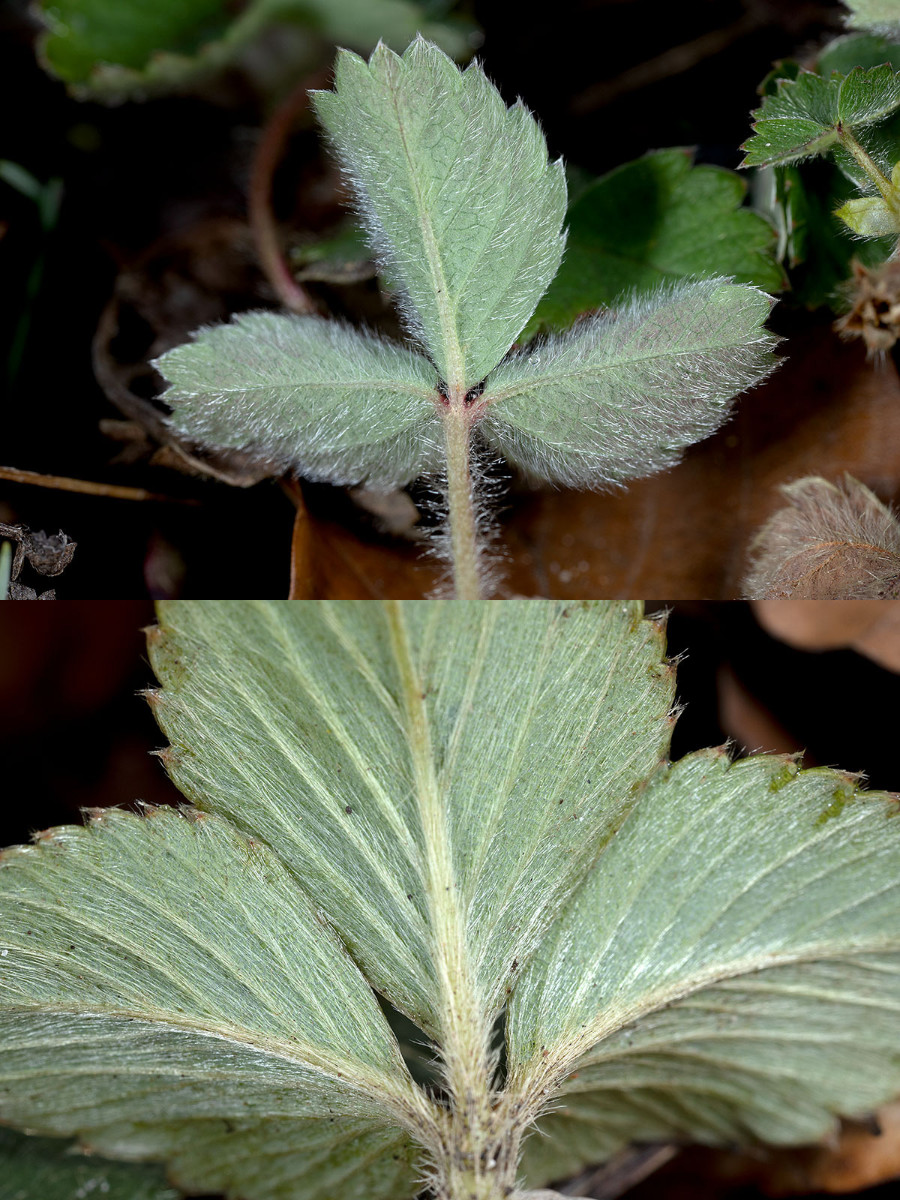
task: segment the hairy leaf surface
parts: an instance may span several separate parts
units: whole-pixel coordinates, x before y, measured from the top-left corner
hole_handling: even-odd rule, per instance
[[[858,791],[855,778],[830,770],[799,771],[792,761],[765,755],[731,764],[723,753],[706,750],[662,770],[651,783],[526,971],[512,1000],[508,1028],[511,1078],[552,1078],[555,1063],[564,1075],[561,1110],[541,1122],[547,1133],[569,1145],[595,1131],[603,1154],[630,1140],[684,1138],[721,1144],[759,1140],[782,1144],[810,1142],[828,1132],[836,1114],[861,1115],[900,1092],[900,938],[895,915],[900,896],[900,824],[897,797]]]
[[[850,475],[845,475],[839,486],[812,475],[781,487],[788,504],[769,519],[751,544],[752,567],[742,586],[748,598],[863,599],[882,599],[900,594],[900,524],[895,513],[880,501],[874,493]]]
[[[440,423],[435,406],[438,379],[432,365],[423,357],[397,344],[331,319],[257,311],[237,316],[232,323],[199,330],[194,340],[164,354],[156,364],[171,384],[163,397],[173,409],[172,424],[181,433],[207,445],[254,450],[281,469],[293,469],[309,478],[395,487],[438,467],[441,453]]]
[[[280,1195],[286,1173],[302,1200],[331,1196],[330,1178],[340,1166],[365,1193],[391,1198],[398,1164],[391,1157],[371,1175],[347,1139],[347,1129],[400,1157],[409,1175],[410,1145],[400,1126],[419,1101],[371,990],[285,868],[266,846],[247,839],[221,818],[160,808],[143,817],[116,810],[100,811],[88,826],[53,829],[36,846],[12,848],[0,859],[0,1118],[47,1134],[78,1135],[100,1151],[118,1156],[177,1158],[179,1179],[187,1189],[208,1191],[210,1161],[219,1162],[216,1184],[257,1198]]]
[[[440,50],[419,39],[400,57],[381,45],[367,63],[349,51],[338,55],[334,92],[314,92],[315,108],[355,189],[358,208],[390,285],[400,293],[405,320],[451,388],[465,390],[480,382],[506,353],[530,317],[560,263],[564,242],[560,230],[565,213],[566,187],[561,163],[549,164],[543,134],[521,102],[510,109],[476,63],[462,73]]]
[[[488,444],[530,476],[577,486],[604,486],[647,475],[675,464],[685,447],[715,431],[726,420],[734,396],[766,376],[776,364],[771,352],[776,340],[762,328],[772,303],[764,293],[720,280],[677,285],[634,300],[617,312],[586,319],[566,334],[550,336],[525,352],[512,356],[489,376],[481,401],[487,410],[478,427]]]
[[[0,1200],[101,1200],[178,1200],[178,1195],[166,1182],[162,1171],[158,1167],[127,1165],[107,1162],[72,1151],[64,1141],[23,1136],[8,1129],[0,1128]]]
[[[163,605],[160,632],[151,639],[152,663],[164,687],[154,708],[173,745],[166,762],[175,783],[202,808],[220,812],[274,847],[326,914],[370,980],[399,1008],[433,1033],[438,1026],[439,975],[445,951],[435,933],[449,910],[464,926],[471,968],[488,1013],[497,1013],[528,955],[633,802],[633,790],[666,753],[672,673],[661,663],[660,633],[634,607],[511,601],[502,604],[334,602],[234,604],[209,602]]]
[[[754,115],[754,135],[745,144],[744,166],[757,166],[794,161],[826,152],[838,143],[838,127],[861,128],[878,121],[900,108],[900,76],[888,63],[866,70],[857,67],[845,76],[834,74],[827,78],[805,71],[794,80],[779,80],[776,92],[765,97],[762,105]]]
[[[611,305],[630,291],[651,292],[666,282],[703,276],[728,276],[740,283],[752,283],[768,291],[779,291],[786,285],[782,269],[773,259],[775,232],[767,220],[741,204],[747,187],[734,172],[706,165],[692,166],[689,152],[673,149],[653,152],[613,170],[579,193],[567,212],[568,246],[564,261],[528,326],[529,330],[566,328],[581,313]]]

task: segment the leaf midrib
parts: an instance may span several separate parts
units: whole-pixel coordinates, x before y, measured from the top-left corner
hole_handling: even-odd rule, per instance
[[[395,1080],[373,1068],[370,1078],[357,1070],[363,1064],[346,1059],[334,1059],[303,1039],[287,1043],[241,1026],[176,1014],[149,1006],[140,1010],[126,1005],[97,1007],[36,1002],[4,1005],[1,1016],[16,1013],[64,1017],[69,1016],[88,1021],[138,1021],[160,1032],[189,1033],[226,1042],[282,1061],[335,1082],[338,1086],[363,1094],[382,1110],[386,1125],[398,1115],[383,1110],[402,1098]],[[74,1036],[46,1038],[48,1046],[60,1047],[83,1044],[88,1041],[119,1043],[120,1034],[111,1033],[92,1038],[87,1030]],[[48,1074],[48,1063],[43,1062],[20,1077],[41,1076]],[[115,1063],[108,1068],[112,1074],[129,1074],[122,1063]],[[0,1063],[0,1078],[7,1079],[21,1076],[5,1073]],[[16,1041],[5,1040],[5,1049],[17,1049]],[[75,1074],[76,1070],[63,1067],[59,1074]],[[36,1044],[31,1039],[17,1048],[25,1049]],[[134,1075],[147,1074],[150,1068],[145,1066]],[[302,1090],[304,1082],[298,1081],[295,1088]],[[265,1079],[264,1072],[258,1071],[260,1079]]]
[[[590,1051],[611,1036],[660,1010],[698,993],[739,978],[778,968],[822,963],[872,954],[900,952],[900,936],[894,941],[886,940],[869,942],[846,949],[824,951],[808,945],[802,953],[775,953],[762,956],[750,956],[701,971],[679,980],[677,984],[647,992],[612,1017],[607,1009],[606,1019],[595,1023],[578,1037],[578,1050],[568,1052],[561,1067],[567,1071],[590,1065]],[[618,1050],[614,1057],[620,1057]]]
[[[315,380],[305,380],[294,383],[277,383],[249,384],[233,387],[206,388],[198,391],[188,391],[174,384],[171,390],[181,400],[207,399],[211,393],[216,396],[227,396],[261,392],[277,392],[289,398],[291,394],[299,389],[341,391],[349,389],[389,391],[432,401],[440,399],[436,380],[434,388],[421,387],[398,380],[381,380],[364,377],[360,379],[319,381]],[[168,393],[163,393],[164,401]]]
[[[537,388],[558,385],[568,380],[593,377],[607,371],[627,369],[631,366],[660,359],[669,359],[708,354],[714,351],[731,349],[735,345],[746,345],[746,339],[736,337],[733,341],[715,346],[693,347],[681,350],[635,356],[622,361],[602,364],[580,370],[567,371],[532,378],[528,382],[496,391],[486,390],[480,399],[489,414],[490,408],[500,401],[526,396]],[[620,407],[598,398],[597,403],[605,407]],[[765,337],[759,337],[753,344],[763,341]]]
[[[447,383],[451,390],[463,387],[465,383],[464,359],[461,346],[458,339],[453,310],[450,305],[447,283],[432,223],[425,207],[418,179],[413,168],[414,160],[409,147],[403,122],[400,114],[397,90],[388,83],[388,92],[395,112],[398,132],[407,166],[410,187],[419,219],[425,256],[434,290],[434,299],[439,318],[444,348],[447,353]]]

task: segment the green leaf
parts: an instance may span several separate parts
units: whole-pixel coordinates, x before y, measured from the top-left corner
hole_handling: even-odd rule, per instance
[[[838,126],[855,129],[875,123],[900,108],[900,77],[887,63],[867,70],[855,69],[845,76],[835,75],[825,78],[810,72],[803,72],[796,80],[780,80],[776,93],[764,97],[762,106],[754,114],[754,135],[743,145],[746,153],[742,166],[757,166],[794,161],[826,152],[838,144]]]
[[[740,206],[747,188],[738,175],[714,166],[692,166],[689,153],[675,149],[654,152],[614,170],[582,191],[567,211],[568,247],[564,262],[529,324],[528,332],[541,328],[562,329],[584,312],[613,304],[624,292],[653,290],[663,283],[701,276],[729,276],[742,283],[752,283],[768,291],[781,291],[785,285],[784,273],[772,256],[776,233],[761,215]]]
[[[776,340],[762,328],[772,303],[766,295],[746,286],[710,280],[676,285],[635,300],[619,312],[586,319],[564,335],[553,335],[505,361],[488,379],[481,401],[486,411],[478,427],[488,444],[531,477],[577,486],[607,486],[673,466],[686,446],[714,432],[727,418],[732,398],[767,375],[776,364],[771,352]]]
[[[900,234],[897,217],[892,211],[884,199],[880,197],[871,196],[853,198],[849,200],[836,211],[835,215],[839,218],[858,236],[875,238]]]
[[[850,275],[854,258],[870,267],[886,261],[894,248],[897,238],[859,240],[851,239],[834,212],[858,194],[855,187],[833,163],[821,160],[797,167],[792,165],[769,168],[776,176],[773,200],[773,218],[782,222],[785,232],[785,258],[791,270],[791,301],[813,308],[827,305],[838,311],[842,305],[841,287]]]
[[[326,1200],[340,1172],[356,1178],[354,1186],[389,1200],[399,1167],[389,1153],[374,1166],[359,1157],[356,1139],[398,1155],[410,1182],[412,1149],[400,1126],[420,1103],[373,993],[289,873],[267,847],[244,837],[222,819],[187,811],[151,808],[144,817],[116,810],[98,810],[88,826],[51,829],[35,846],[14,848],[0,856],[0,1117],[40,1133],[80,1136],[99,1152],[121,1157],[169,1158],[177,1182],[190,1192],[220,1187],[261,1199],[281,1194],[288,1178],[299,1200]]]
[[[9,583],[10,585],[12,562],[13,556],[12,545],[9,541],[0,542],[0,600],[8,600]]]
[[[356,283],[374,277],[376,272],[364,235],[358,224],[351,220],[346,220],[329,236],[303,242],[290,250],[290,264],[294,277],[299,281],[323,281],[336,284]]]
[[[846,23],[852,28],[872,30],[885,37],[896,37],[900,29],[900,8],[896,0],[845,0],[847,7],[851,10]]]
[[[418,38],[400,57],[381,45],[367,63],[348,51],[338,56],[334,92],[314,92],[315,107],[355,190],[357,205],[388,282],[399,293],[406,325],[426,350],[451,391],[465,391],[479,383],[502,358],[525,325],[560,264],[564,241],[560,231],[565,212],[566,188],[561,163],[549,164],[545,142],[537,123],[520,102],[509,109],[476,63],[463,72],[435,47]]]
[[[900,897],[900,826],[897,797],[860,792],[855,778],[828,769],[799,771],[794,761],[764,755],[731,764],[723,751],[705,751],[660,770],[524,974],[511,1003],[508,1022],[511,1085],[550,1086],[561,1108],[540,1125],[564,1146],[593,1136],[596,1159],[631,1140],[689,1139],[721,1145],[759,1140],[778,1145],[816,1141],[833,1127],[836,1114],[862,1115],[900,1092],[900,1054],[896,1037],[900,1000],[900,935],[895,917]]]
[[[41,0],[40,11],[49,28],[38,44],[42,63],[82,97],[105,100],[136,98],[186,87],[233,62],[237,55],[272,25],[281,25],[282,53],[291,51],[299,66],[321,55],[330,42],[368,51],[381,39],[391,46],[404,46],[420,31],[456,57],[466,57],[470,27],[459,21],[427,21],[421,5],[410,0],[251,0],[236,11],[230,0],[120,0],[112,5],[103,0]],[[299,37],[292,36],[291,26],[296,27]]]
[[[441,448],[440,421],[436,411],[437,375],[427,359],[395,343],[326,318],[258,312],[239,315],[232,323],[199,330],[193,341],[167,352],[155,363],[171,384],[163,398],[173,408],[172,423],[178,432],[206,445],[256,450],[261,459],[273,462],[276,470],[294,469],[307,477],[339,483],[368,482],[374,486],[398,486],[439,467]]]
[[[0,1200],[93,1200],[177,1200],[178,1194],[167,1185],[162,1172],[154,1167],[114,1164],[83,1155],[57,1140],[28,1137],[0,1127]]]
[[[870,68],[889,63],[895,72],[900,70],[900,45],[886,38],[863,34],[848,34],[834,39],[819,53],[816,65],[817,72],[822,75],[828,75],[834,72],[846,75],[856,67]]]
[[[247,604],[200,602],[163,605],[160,631],[151,640],[151,659],[164,688],[153,704],[172,745],[166,764],[177,786],[201,807],[225,814],[248,833],[271,844],[324,912],[372,984],[428,1032],[437,1032],[448,946],[437,934],[458,922],[465,931],[464,955],[484,1013],[497,1015],[520,968],[632,803],[634,789],[666,752],[672,674],[661,665],[660,633],[632,606],[511,601],[494,605],[434,601],[402,605],[365,602]]]

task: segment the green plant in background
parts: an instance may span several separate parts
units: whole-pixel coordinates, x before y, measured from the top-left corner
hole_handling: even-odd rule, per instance
[[[39,222],[39,234],[31,265],[25,282],[23,300],[19,306],[19,316],[13,327],[12,337],[7,356],[6,375],[8,384],[13,384],[19,371],[25,351],[35,305],[40,293],[46,264],[48,244],[57,224],[63,195],[62,180],[54,177],[43,184],[20,164],[6,160],[0,160],[0,181],[29,199],[34,204]]]
[[[753,284],[768,292],[781,292],[788,285],[783,268],[773,257],[775,234],[769,220],[743,204],[747,184],[737,173],[706,164],[694,166],[690,150],[675,148],[650,152],[581,187],[572,198],[567,211],[567,250],[562,264],[524,332],[523,338],[540,331],[565,329],[583,313],[603,307],[615,307],[626,292],[651,293],[662,285],[724,274],[736,282]]]
[[[164,1172],[157,1166],[116,1163],[61,1149],[58,1141],[21,1135],[8,1129],[0,1129],[0,1200],[130,1200],[178,1200],[179,1193],[166,1183]]]
[[[877,124],[900,109],[900,77],[888,63],[866,70],[856,66],[845,76],[834,71],[828,78],[806,71],[791,79],[779,79],[775,93],[766,96],[755,116],[754,133],[745,146],[744,166],[764,166],[791,162],[833,152],[843,171],[860,186],[877,190],[878,196],[864,196],[849,200],[836,213],[853,232],[865,237],[900,235],[900,192],[897,185],[897,164],[892,165],[888,176],[863,143],[861,131]]]
[[[192,807],[93,813],[87,827],[52,829],[0,859],[0,1120],[41,1134],[80,1139],[105,1156],[165,1161],[171,1178],[187,1192],[220,1192],[250,1200],[409,1200],[426,1184],[440,1200],[519,1198],[635,1141],[692,1139],[711,1144],[810,1142],[828,1133],[838,1113],[862,1115],[900,1091],[896,1017],[900,996],[900,830],[896,798],[860,791],[854,777],[769,755],[734,763],[720,750],[668,762],[674,671],[664,658],[662,631],[632,603],[452,602],[196,602],[164,605],[149,650],[163,689],[149,698],[171,745],[161,757]],[[409,1021],[438,1058],[433,1084],[419,1085],[422,1062]],[[391,1032],[404,1014],[408,1061]]]
[[[507,460],[535,480],[577,486],[610,486],[670,467],[685,447],[715,431],[727,417],[733,397],[772,370],[774,338],[762,328],[771,302],[761,291],[720,278],[688,281],[659,272],[660,286],[619,304],[616,311],[584,320],[566,332],[509,352],[528,324],[563,259],[566,186],[561,164],[549,162],[541,129],[520,102],[509,109],[477,64],[461,72],[439,49],[419,38],[399,57],[382,45],[367,63],[348,51],[339,54],[334,91],[314,93],[315,108],[352,185],[358,209],[388,287],[395,295],[411,342],[402,345],[328,319],[255,312],[198,333],[194,341],[164,354],[157,365],[171,385],[165,395],[178,433],[208,446],[254,449],[266,460],[310,478],[395,489],[422,475],[444,476],[447,515],[446,546],[457,596],[472,599],[486,592],[484,513],[479,492],[480,448]]]
[[[794,300],[812,306],[846,307],[842,286],[851,274],[853,260],[871,270],[894,257],[900,237],[900,193],[895,172],[900,156],[900,7],[892,0],[879,4],[852,3],[847,25],[867,32],[855,32],[834,39],[818,53],[807,71],[796,60],[781,61],[762,84],[763,102],[755,114],[754,135],[746,142],[744,167],[755,167],[754,195],[759,208],[773,219],[780,232],[779,257],[790,270]]]
[[[193,86],[237,61],[274,29],[278,35],[277,51],[266,56],[269,73],[278,76],[287,64],[293,77],[327,57],[326,47],[338,43],[366,52],[380,40],[401,48],[420,30],[456,58],[468,56],[474,25],[446,12],[449,5],[405,0],[255,0],[236,6],[228,0],[118,0],[114,5],[102,0],[39,0],[38,9],[48,30],[39,41],[39,55],[46,69],[66,82],[77,97],[115,102],[127,98],[139,99]]]
[[[10,582],[13,557],[12,544],[6,540],[0,543],[0,599],[4,600],[8,598],[8,594]]]

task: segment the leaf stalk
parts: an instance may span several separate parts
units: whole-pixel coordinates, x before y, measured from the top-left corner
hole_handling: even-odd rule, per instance
[[[471,467],[471,420],[462,394],[452,395],[447,405],[442,408],[445,442],[447,481],[447,507],[450,552],[455,599],[474,600],[483,598],[482,579],[482,550],[479,534],[477,509]]]
[[[849,128],[840,125],[837,130],[838,136],[842,146],[848,151],[880,192],[890,210],[895,216],[900,217],[900,197],[891,181],[881,170]]]

